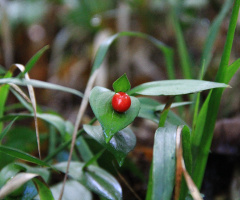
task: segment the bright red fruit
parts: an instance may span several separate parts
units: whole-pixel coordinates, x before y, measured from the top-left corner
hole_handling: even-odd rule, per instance
[[[118,112],[124,112],[128,110],[131,105],[131,99],[128,94],[127,94],[123,92],[119,92],[115,94],[112,99],[112,105],[114,110]]]

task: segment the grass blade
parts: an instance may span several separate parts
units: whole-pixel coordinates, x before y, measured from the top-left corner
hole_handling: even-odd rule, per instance
[[[13,157],[27,161],[38,165],[43,166],[51,167],[50,165],[29,154],[26,153],[14,148],[8,147],[1,145],[0,146],[0,152],[7,154]]]
[[[195,165],[193,167],[193,179],[199,189],[202,183],[208,156],[212,140],[215,123],[217,118],[217,114],[219,109],[220,102],[223,91],[223,89],[214,89],[211,95],[209,102],[208,109],[205,109],[203,112],[207,113],[206,116],[205,124],[198,124],[204,127],[202,132],[202,136],[201,140],[200,145],[196,147],[197,149],[197,156],[193,157]],[[217,73],[216,80],[218,82],[226,82],[227,67],[229,62],[230,56],[234,35],[237,22],[240,4],[240,0],[236,0],[234,4],[230,21],[229,26],[227,37],[219,69]],[[199,123],[201,122],[196,122]]]
[[[227,0],[223,5],[221,10],[217,17],[215,19],[210,28],[207,39],[206,40],[203,52],[201,59],[201,66],[205,65],[204,66],[203,75],[204,75],[208,67],[211,60],[212,55],[212,51],[214,43],[216,39],[222,22],[225,17],[230,9],[232,5],[234,0]]]
[[[10,129],[15,121],[16,121],[18,117],[15,117],[8,125],[0,134],[0,143],[1,145],[1,141],[3,138],[7,133]]]
[[[160,41],[146,34],[145,34],[138,32],[120,32],[108,38],[107,40],[102,43],[97,52],[95,58],[93,65],[91,74],[93,74],[94,71],[100,67],[106,55],[108,50],[113,42],[120,37],[126,36],[133,37],[137,37],[148,40],[149,41],[162,51],[165,57],[166,61],[167,69],[170,70],[171,74],[173,74],[173,62],[172,64],[173,56],[173,50],[169,47]]]

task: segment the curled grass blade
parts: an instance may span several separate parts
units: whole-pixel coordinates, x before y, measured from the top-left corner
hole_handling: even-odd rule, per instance
[[[105,41],[102,43],[97,52],[96,55],[93,65],[91,74],[93,74],[94,71],[100,67],[106,55],[108,50],[113,42],[120,37],[126,36],[133,37],[137,37],[148,40],[149,41],[162,51],[165,57],[166,61],[167,68],[170,73],[173,74],[173,62],[172,64],[173,56],[173,50],[169,47],[160,41],[149,35],[138,32],[120,32],[110,37]]]

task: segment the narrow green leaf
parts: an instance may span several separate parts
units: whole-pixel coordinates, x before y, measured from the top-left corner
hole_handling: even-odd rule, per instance
[[[99,143],[115,156],[120,166],[122,166],[123,163],[125,158],[130,151],[133,150],[136,144],[136,137],[132,130],[128,128],[126,128],[117,132],[112,138],[109,143],[106,143],[104,138],[104,134],[102,129],[101,126],[97,126],[85,125],[83,127],[87,134],[88,134]]]
[[[129,125],[137,116],[140,109],[140,104],[137,98],[133,97],[129,97],[131,98],[131,105],[129,109],[125,112],[123,113],[119,113],[113,109],[111,101],[112,101],[112,98],[115,93],[105,88],[101,87],[94,87],[91,92],[90,97],[90,104],[93,111],[96,117],[99,121],[103,129],[106,142],[109,142],[115,133]]]
[[[240,58],[238,59],[231,64],[228,68],[226,76],[226,83],[229,83],[232,78],[237,71],[240,67]]]
[[[122,199],[122,190],[120,185],[114,177],[104,170],[98,167],[94,166],[88,166],[87,170],[83,171],[82,169],[84,165],[84,163],[72,161],[70,165],[69,172],[69,174],[73,179],[78,181],[87,188],[92,191],[102,196],[107,199],[118,200]],[[55,166],[57,169],[65,173],[67,166],[67,162],[63,162],[56,165]]]
[[[73,131],[73,125],[68,121],[66,121],[59,116],[54,114],[44,113],[37,113],[37,118],[41,119],[54,126],[59,132],[63,138],[67,135],[65,134],[71,134]],[[19,119],[29,117],[34,117],[34,114],[23,114],[19,113],[21,114],[13,114],[5,115],[5,117],[4,118],[0,118],[0,121],[4,120],[8,120],[13,118],[18,117]]]
[[[33,179],[33,181],[35,185],[38,192],[39,196],[41,200],[54,200],[52,193],[49,187],[41,177],[37,177]]]
[[[204,47],[204,48],[201,59],[201,67],[205,61],[204,67],[203,74],[204,75],[208,67],[212,57],[213,53],[212,53],[213,51],[212,50],[221,26],[223,20],[232,6],[234,0],[227,0],[222,6],[222,8],[218,15],[215,19],[210,28],[208,34]]]
[[[93,164],[95,162],[102,156],[106,149],[105,148],[103,149],[93,156],[89,161],[85,163],[82,169],[83,170],[85,170],[88,166]]]
[[[146,200],[152,200],[152,196],[153,192],[152,193],[153,189],[153,180],[152,173],[153,169],[153,165],[151,162],[151,166],[149,171],[149,175],[147,191]]]
[[[74,94],[75,95],[81,97],[83,97],[83,94],[80,92],[74,89],[62,86],[55,84],[50,83],[38,80],[31,79],[31,80],[22,79],[14,78],[2,78],[4,79],[0,79],[0,84],[5,84],[12,83],[18,85],[26,86],[28,85],[32,85],[34,87],[40,88],[44,88],[48,89],[57,90]]]
[[[18,75],[18,77],[20,77],[30,71],[39,59],[48,48],[49,50],[49,45],[47,45],[45,46],[36,53],[28,62],[25,67],[25,70]]]
[[[220,104],[221,97],[224,89],[215,89],[212,93],[209,101],[208,110],[204,110],[207,112],[206,118],[206,122],[203,129],[202,134],[201,142],[199,146],[199,149],[197,157],[193,157],[195,161],[196,165],[193,165],[193,179],[197,187],[200,188],[202,183],[208,156],[213,136],[214,129]],[[217,73],[216,80],[218,82],[222,82],[226,81],[227,69],[230,57],[234,36],[236,26],[239,12],[240,4],[240,0],[236,0],[233,7],[227,35],[226,41],[220,65]]]
[[[192,159],[191,146],[191,142],[190,131],[188,127],[186,126],[184,126],[182,130],[182,139],[183,157],[186,169],[190,176],[191,176],[192,172]],[[188,195],[188,188],[184,178],[182,176],[182,180],[180,192],[180,200],[185,200],[187,195]]]
[[[3,138],[7,133],[10,129],[15,121],[16,121],[18,117],[15,117],[8,125],[0,134],[0,143],[1,145],[1,141]]]
[[[92,200],[93,198],[91,193],[88,189],[78,182],[73,180],[70,180],[66,182],[64,192],[62,199],[63,200],[75,200],[73,199],[82,200]],[[62,188],[62,183],[60,183],[55,185],[50,188],[54,197],[54,199],[58,199]]]
[[[176,166],[175,167],[176,157],[176,136],[177,126],[173,126],[173,125],[168,124],[164,127],[161,127],[156,130],[154,141],[153,160],[153,169],[152,173],[153,181],[152,199],[159,199],[170,200],[172,196],[174,185],[175,176],[175,172]]]
[[[180,95],[194,93],[199,92],[204,90],[208,90],[214,88],[225,88],[229,86],[227,84],[207,81],[197,80],[193,80],[181,79],[179,80],[171,80],[155,81],[142,84],[136,87],[129,91],[129,95],[137,95],[135,94],[144,95],[156,96],[163,95]]]
[[[0,152],[4,153],[16,158],[24,160],[29,162],[34,163],[38,165],[43,166],[51,167],[50,165],[46,163],[31,155],[21,151],[20,150],[9,147],[4,146],[0,145]]]
[[[91,74],[93,74],[94,71],[100,67],[108,50],[113,42],[120,37],[127,36],[133,37],[137,37],[145,39],[149,41],[153,44],[163,52],[165,57],[167,66],[170,71],[174,71],[172,69],[173,65],[172,67],[173,54],[173,50],[169,47],[160,41],[146,34],[145,34],[138,32],[120,32],[110,37],[105,41],[102,43],[97,52],[96,55],[93,65]]]
[[[0,118],[3,117],[5,104],[8,96],[9,91],[9,87],[11,86],[7,85],[3,85],[1,86],[0,87],[0,98],[1,96],[0,101]],[[12,72],[10,71],[9,71],[5,74],[4,78],[10,78],[12,76]],[[0,132],[2,131],[3,127],[3,123],[0,123]],[[2,80],[1,78],[0,80]]]
[[[176,12],[175,9],[172,9],[171,14],[173,24],[175,31],[177,41],[177,45],[179,57],[183,74],[184,78],[187,79],[191,79],[192,77],[192,76],[191,72],[193,71],[191,67],[191,61],[186,45],[183,34],[181,26],[179,22],[179,17]]]
[[[115,92],[115,93],[120,92],[127,92],[129,89],[130,91],[131,85],[126,75],[127,74],[123,74],[121,77],[116,80],[113,84],[113,88]]]

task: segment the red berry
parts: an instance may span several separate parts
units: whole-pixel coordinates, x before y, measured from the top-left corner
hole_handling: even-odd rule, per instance
[[[131,105],[131,99],[128,94],[127,94],[123,92],[119,92],[115,94],[112,99],[112,105],[114,110],[118,112],[124,112],[128,110]]]

